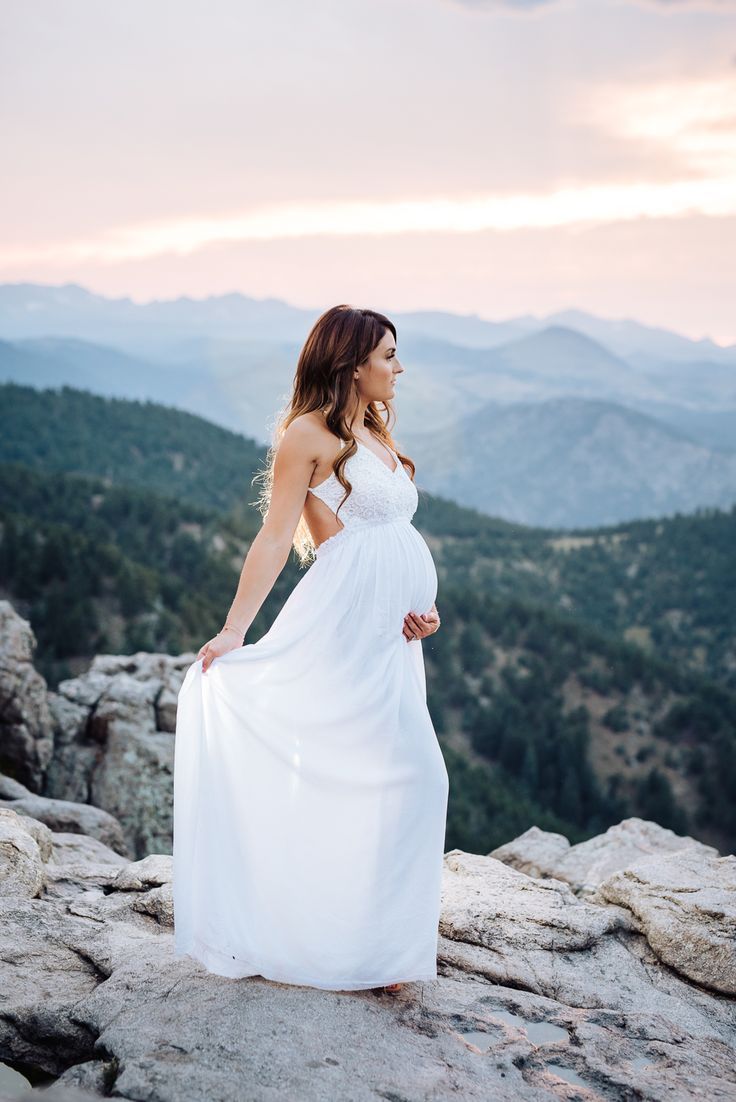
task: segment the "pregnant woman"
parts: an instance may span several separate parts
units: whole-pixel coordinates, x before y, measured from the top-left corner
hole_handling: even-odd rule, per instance
[[[231,978],[250,976],[332,990],[378,988],[395,993],[404,982],[434,980],[449,778],[427,706],[422,638],[438,630],[437,575],[429,547],[411,521],[418,504],[413,461],[396,453],[387,425],[400,366],[394,325],[380,313],[340,305],[319,317],[300,354],[291,395],[270,450],[262,508],[264,521],[246,556],[238,589],[222,630],[204,645],[186,673],[178,698],[174,774],[173,880],[176,954],[193,956],[211,972]],[[293,549],[308,567],[267,632],[254,644],[242,640]]]

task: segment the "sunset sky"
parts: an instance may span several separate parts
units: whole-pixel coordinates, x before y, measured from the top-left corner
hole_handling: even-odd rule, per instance
[[[390,311],[437,308],[495,319],[576,307],[607,317],[629,317],[723,343],[736,342],[736,0],[328,0],[272,0],[128,0],[121,5],[92,0],[36,0],[29,4],[0,2],[0,106],[5,170],[0,181],[0,282],[80,283],[96,292],[145,300],[238,291],[260,298],[271,296],[317,310],[341,301]]]

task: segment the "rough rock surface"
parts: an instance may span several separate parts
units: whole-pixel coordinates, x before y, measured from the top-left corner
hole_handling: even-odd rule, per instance
[[[40,822],[55,831],[87,834],[124,854],[131,856],[120,823],[109,813],[91,805],[44,797],[31,792],[27,788],[11,778],[0,775],[0,808],[7,808]]]
[[[171,850],[173,769],[176,698],[187,667],[194,661],[195,655],[169,656],[141,652],[131,656],[96,656],[85,675],[59,683],[57,694],[49,694],[49,706],[55,722],[55,747],[53,763],[48,772],[45,794],[68,799],[81,799],[107,811],[119,821],[131,852],[138,856]]]
[[[18,615],[7,600],[0,600],[0,714],[2,726],[2,740],[0,744],[0,771],[10,774],[37,790],[41,788],[46,770],[53,754],[52,722],[48,706],[46,681],[31,664],[36,642],[29,623]]]
[[[511,842],[491,851],[491,855],[518,870],[537,877],[553,877],[567,882],[579,893],[584,895],[594,892],[603,880],[642,857],[657,856],[689,850],[705,862],[718,855],[714,848],[689,837],[681,837],[655,823],[632,817],[610,827],[605,833],[572,846],[563,835],[547,832],[533,826]]]
[[[30,788],[32,792],[57,801],[57,814],[63,816],[63,804],[91,805],[110,816],[106,829],[101,818],[96,832],[87,821],[51,821],[39,804],[30,804],[27,791],[23,807],[10,791],[0,791],[0,804],[46,821],[55,830],[92,832],[108,845],[140,858],[152,852],[171,852],[174,737],[178,690],[194,654],[171,656],[143,652],[124,656],[97,655],[84,675],[61,682],[56,692],[48,691],[45,681],[30,664],[35,642],[30,625],[4,600],[0,604],[0,764],[0,770]],[[122,830],[122,838],[108,832]]]
[[[692,848],[675,853],[649,856],[614,874],[601,884],[597,894],[597,901],[619,904],[627,908],[636,918],[648,942],[661,960],[696,984],[736,997],[736,856],[704,857]]]
[[[40,847],[28,826],[28,820],[24,820],[14,812],[0,808],[0,892],[3,898],[30,898],[40,894],[44,881],[43,861]]]
[[[579,896],[562,880],[529,876],[492,857],[452,850],[445,857],[437,982],[407,984],[396,997],[379,991],[327,992],[255,978],[230,980],[212,975],[194,960],[173,955],[171,857],[158,853],[132,863],[94,838],[52,832],[50,850],[37,844],[29,820],[8,810],[3,817],[41,866],[40,894],[29,878],[25,891],[0,895],[0,919],[4,933],[0,983],[0,1058],[37,1079],[41,1071],[58,1079],[44,1096],[60,1102],[106,1097],[164,1102],[238,1102],[244,1099],[354,1102],[476,1100],[733,1100],[736,1096],[736,1001],[716,986],[729,967],[728,943],[733,951],[734,858],[715,858],[697,882],[697,850],[681,838],[680,856],[648,857],[603,879],[594,896]],[[682,960],[673,958],[675,942],[691,947]],[[14,862],[14,854],[0,845],[0,860]]]
[[[174,953],[171,842],[171,795],[176,699],[181,679],[195,655],[98,657],[88,672],[49,693],[30,665],[31,631],[5,602],[0,611],[6,630],[0,655],[1,751],[16,780],[0,775],[0,1059],[37,1084],[45,1076],[57,1080],[41,1095],[53,1102],[113,1097],[141,1102],[411,1102],[563,1100],[732,1100],[736,1099],[736,859],[640,819],[628,819],[578,846],[535,827],[487,856],[452,850],[445,858],[436,983],[407,983],[397,996],[378,991],[328,992],[255,978],[227,980]],[[14,1089],[12,1097],[34,1099],[39,1092]]]

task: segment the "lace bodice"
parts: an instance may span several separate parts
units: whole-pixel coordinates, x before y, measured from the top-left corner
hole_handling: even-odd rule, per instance
[[[338,518],[347,528],[355,521],[364,522],[405,518],[411,520],[418,505],[418,493],[414,483],[395,453],[391,450],[396,466],[393,471],[369,448],[357,440],[357,451],[349,457],[343,469],[352,486],[352,492],[340,509]],[[308,490],[323,501],[335,513],[346,491],[332,471],[329,477]],[[346,445],[341,441],[341,448]]]

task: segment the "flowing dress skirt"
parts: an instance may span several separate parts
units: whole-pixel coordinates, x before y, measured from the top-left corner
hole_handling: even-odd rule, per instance
[[[179,693],[174,764],[174,873],[175,953],[195,958],[211,972],[233,978],[257,975],[276,981],[336,990],[371,988],[397,982],[435,979],[441,883],[448,791],[447,771],[427,707],[422,640],[407,641],[401,630],[407,611],[428,612],[437,594],[437,576],[429,548],[408,518],[383,521],[355,521],[324,542],[264,637],[215,659],[203,675],[201,659],[190,665]]]

